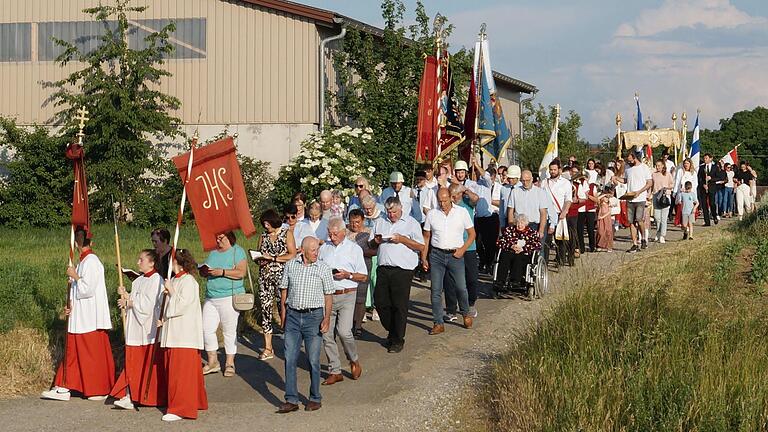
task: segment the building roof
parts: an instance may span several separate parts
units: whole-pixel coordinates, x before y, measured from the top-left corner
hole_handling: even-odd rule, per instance
[[[379,37],[383,37],[384,30],[343,15],[331,11],[286,0],[239,0],[243,2],[304,17],[326,26],[343,25]],[[529,94],[538,92],[538,89],[533,85],[511,77],[497,71],[493,71],[493,75],[498,85],[509,87],[516,91]]]

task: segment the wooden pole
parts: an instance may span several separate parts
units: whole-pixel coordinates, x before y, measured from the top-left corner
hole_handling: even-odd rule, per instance
[[[180,228],[183,216],[187,193],[186,188],[190,180],[194,157],[194,153],[198,139],[198,133],[196,130],[190,145],[190,153],[188,161],[186,178],[184,180],[184,186],[181,201],[178,212],[169,265],[166,277],[166,283],[170,282],[173,266],[173,262],[175,258],[177,247]],[[157,327],[155,341],[152,345],[150,351],[150,362],[148,374],[146,380],[145,391],[143,395],[145,401],[148,397],[158,344],[160,344],[162,327]],[[160,320],[164,321],[164,312],[167,296],[163,290],[160,311]]]

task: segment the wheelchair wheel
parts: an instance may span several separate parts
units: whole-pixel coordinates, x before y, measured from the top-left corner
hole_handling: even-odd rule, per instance
[[[543,257],[539,257],[536,267],[535,272],[535,278],[534,283],[535,295],[538,297],[542,297],[547,294],[549,294],[548,275],[547,264]]]

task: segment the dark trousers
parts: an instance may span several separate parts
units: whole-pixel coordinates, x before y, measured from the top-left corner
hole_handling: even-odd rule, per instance
[[[587,232],[589,249],[591,251],[595,251],[595,239],[596,217],[596,212],[586,212],[579,213],[577,221],[577,238],[580,251],[585,252],[584,233],[585,227]]]
[[[716,197],[717,193],[717,187],[713,185],[706,189],[702,186],[699,187],[698,193],[700,204],[705,222],[705,224],[710,224],[710,219],[716,219],[718,214]]]
[[[501,251],[497,271],[497,276],[493,287],[495,291],[503,291],[508,278],[512,283],[521,286],[525,279],[525,271],[527,266],[531,260],[531,255],[527,254],[518,254],[512,251]]]
[[[413,271],[391,266],[378,266],[376,286],[374,292],[374,300],[381,324],[388,332],[388,339],[391,343],[398,344],[404,343],[408,312],[409,300]]]
[[[468,251],[464,254],[465,272],[465,278],[468,295],[468,302],[471,307],[475,305],[478,296],[479,280],[478,256],[476,251]],[[455,290],[455,282],[450,274],[446,274],[444,280],[444,284],[446,311],[454,315],[458,310],[458,299]]]
[[[368,291],[368,282],[358,284],[355,306],[353,317],[353,330],[358,330],[362,329],[362,321],[366,311],[365,305],[367,297]]]
[[[497,251],[496,242],[498,239],[500,222],[498,213],[491,216],[485,217],[476,217],[474,221],[477,235],[477,249],[479,260],[480,267],[490,267],[493,263]]]

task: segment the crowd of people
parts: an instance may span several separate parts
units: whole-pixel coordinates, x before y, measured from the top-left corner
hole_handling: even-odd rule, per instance
[[[392,172],[387,186],[377,197],[365,177],[356,178],[353,195],[347,203],[339,191],[324,190],[315,198],[298,191],[282,212],[271,208],[260,215],[262,231],[255,249],[248,254],[232,232],[216,234],[216,247],[199,266],[186,248],[172,253],[169,231],[157,228],[149,235],[154,248],[140,252],[137,263],[139,274],[129,292],[120,286],[118,304],[125,315],[125,368],[116,380],[108,332],[112,328],[103,265],[91,248],[85,231],[76,231],[76,242],[81,253],[79,265],[67,269],[71,284],[66,353],[52,389],[43,393],[44,399],[69,400],[71,390],[95,401],[115,397],[114,406],[129,410],[139,405],[168,407],[162,420],[193,418],[208,406],[203,375],[222,373],[224,377],[234,377],[239,311],[234,300],[245,292],[250,260],[260,267],[256,294],[264,345],[258,358],[266,362],[275,358],[274,334],[284,339],[285,399],[278,413],[298,411],[297,362],[302,344],[309,360],[311,383],[306,411],[321,409],[321,387],[343,382],[341,351],[347,359],[352,380],[360,379],[363,369],[357,347],[365,322],[378,321],[387,332],[386,351],[396,354],[405,348],[409,300],[413,279],[430,280],[432,321],[430,336],[446,332],[445,322],[456,322],[469,331],[478,317],[477,302],[480,273],[492,277],[494,293],[525,287],[526,267],[537,250],[548,260],[552,249],[556,265],[572,265],[582,254],[614,250],[614,234],[621,226],[630,228],[632,254],[647,248],[650,241],[665,243],[669,224],[680,225],[686,239],[692,238],[697,211],[701,209],[705,225],[753,210],[756,173],[743,161],[738,168],[715,162],[708,153],[699,168],[688,158],[677,168],[665,153],[651,168],[641,153],[633,153],[605,164],[590,158],[583,166],[574,157],[550,162],[545,178],[514,165],[484,168],[474,160],[423,166],[416,170],[412,187],[406,186],[403,173]],[[201,307],[198,283],[193,275],[198,271],[206,283]],[[223,334],[224,364],[219,363],[217,330]],[[321,353],[327,357],[328,374],[321,378]]]

